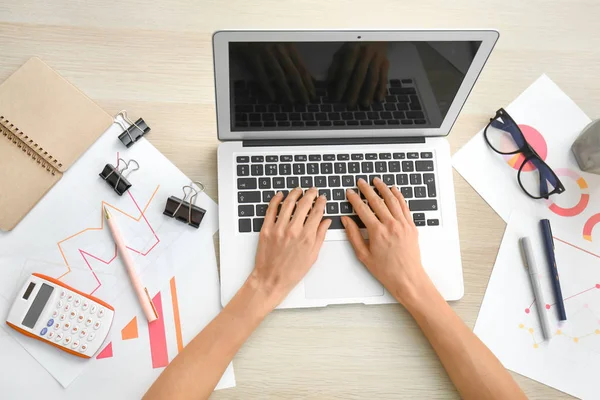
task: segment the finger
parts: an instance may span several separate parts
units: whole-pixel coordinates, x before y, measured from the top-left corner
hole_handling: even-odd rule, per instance
[[[360,53],[360,48],[357,44],[353,44],[349,46],[349,51],[345,56],[341,63],[340,71],[338,81],[335,90],[335,100],[340,101],[344,95],[349,81],[352,77],[355,66]]]
[[[401,208],[404,219],[405,220],[410,224],[414,224],[414,222],[408,205],[404,197],[400,191],[394,186],[391,191],[393,195],[397,198]]]
[[[359,228],[355,222],[350,218],[343,216],[342,220],[348,239],[354,249],[355,252],[360,259],[362,259],[367,256],[370,252],[365,241],[360,232]]]
[[[304,225],[307,216],[309,212],[318,193],[317,189],[313,187],[306,192],[298,203],[291,222],[290,225],[294,226],[298,225],[300,227]]]
[[[261,87],[272,101],[276,100],[275,99],[275,93],[273,88],[270,82],[265,69],[264,62],[259,53],[253,53],[251,56],[252,67]]]
[[[379,79],[379,88],[376,99],[379,103],[383,101],[387,93],[388,69],[389,71],[389,62],[387,59],[382,62],[380,70]]]
[[[301,76],[303,82],[308,92],[311,99],[316,99],[316,91],[313,78],[310,74],[306,66],[295,45],[290,43],[287,47],[288,52],[292,60]]]
[[[326,236],[326,234],[332,222],[331,219],[325,219],[320,222],[320,223],[317,230],[316,237],[316,241],[315,241],[313,249],[318,252],[322,246]]]
[[[403,212],[400,205],[398,200],[392,193],[385,183],[379,178],[374,178],[374,185],[378,190],[381,196],[384,200],[387,207],[392,215],[395,219],[404,218]]]
[[[279,63],[279,62],[272,47],[266,47],[265,52],[266,64],[274,75],[276,84],[281,90],[286,100],[292,103],[294,100],[291,88],[288,85],[284,71]]]
[[[290,222],[290,219],[295,207],[297,201],[302,194],[302,190],[299,188],[295,188],[289,193],[287,197],[283,203],[276,225],[283,228],[287,226]]]
[[[286,48],[283,44],[275,44],[275,50],[281,65],[283,67],[287,77],[289,77],[291,81],[300,100],[305,104],[309,102],[308,92],[304,84],[300,74],[293,62]]]
[[[305,229],[309,229],[316,232],[323,218],[326,203],[327,199],[326,199],[325,195],[322,195],[317,198],[313,207],[310,212],[308,217],[305,223]]]
[[[352,107],[356,105],[362,87],[368,72],[369,65],[373,59],[373,52],[371,46],[364,46],[360,53],[360,59],[358,60],[358,64],[352,77],[348,91],[348,105]]]
[[[364,195],[368,202],[370,207],[381,221],[389,220],[393,218],[390,212],[382,198],[377,195],[371,186],[365,181],[361,178],[358,182],[358,186],[360,190]]]
[[[361,97],[361,104],[366,107],[369,107],[375,98],[375,93],[377,89],[379,82],[379,76],[381,68],[381,57],[376,57],[370,65],[369,70],[367,81],[365,85],[363,85],[367,87],[363,90],[363,94]]]
[[[358,216],[368,229],[373,227],[380,223],[380,222],[375,215],[369,206],[362,201],[359,194],[349,188],[347,191],[347,198],[353,207]]]
[[[269,203],[265,216],[265,219],[262,226],[268,225],[267,226],[274,224],[277,216],[278,207],[281,202],[283,198],[283,194],[281,192],[277,192],[275,196],[273,196]]]
[[[332,87],[338,75],[342,60],[348,46],[345,44],[338,49],[334,55],[331,63],[328,69],[327,79],[328,85]]]

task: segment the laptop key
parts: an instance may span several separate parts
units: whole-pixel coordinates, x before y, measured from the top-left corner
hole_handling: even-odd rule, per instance
[[[333,175],[335,176],[329,176],[328,179],[328,186],[331,187],[340,187],[340,178],[341,177]]]
[[[361,122],[360,120],[360,125],[373,125],[373,121],[369,120],[362,120]]]
[[[343,214],[351,214],[353,211],[351,203],[347,202],[341,202],[340,205],[340,212]]]
[[[387,186],[395,185],[395,179],[394,175],[390,174],[387,174],[383,175],[383,181]]]
[[[357,120],[365,120],[367,117],[366,113],[364,112],[354,112],[354,118]]]
[[[253,222],[253,232],[260,232],[261,229],[264,222],[264,218],[254,218],[252,222]]]
[[[238,189],[243,190],[252,189],[256,189],[257,187],[257,182],[256,178],[238,178],[237,183]]]
[[[327,181],[325,176],[316,176],[314,182],[315,180],[315,187],[326,187],[327,185]]]
[[[305,165],[303,164],[294,164],[293,167],[294,175],[303,175],[306,173],[305,170]]]
[[[364,159],[364,155],[362,154],[352,154],[351,157],[352,160],[362,160]]]
[[[310,176],[304,176],[300,178],[300,186],[303,188],[311,188],[313,185],[313,178]]]
[[[371,186],[374,186],[374,179],[377,178],[381,179],[381,175],[377,174],[373,174],[375,175],[369,175],[369,177],[368,181]]]
[[[382,160],[390,160],[392,157],[391,153],[379,153],[379,159]]]
[[[251,205],[239,205],[238,208],[238,216],[241,217],[245,217],[254,216],[254,206],[250,204]]]
[[[321,155],[316,155],[312,154],[314,155],[309,155],[309,161],[321,161]]]
[[[437,195],[434,177],[433,174],[423,174],[424,180],[424,182],[427,188],[427,193],[428,197],[436,197]]]
[[[304,126],[304,122],[302,121],[292,121],[292,123],[291,123],[293,127],[302,127]]]
[[[237,156],[236,159],[237,163],[248,163],[250,160],[248,156]]]
[[[433,161],[428,161],[430,160],[426,161],[417,161],[415,162],[415,166],[417,171],[425,171],[429,172],[434,170],[434,166]]]
[[[256,165],[251,165],[251,175],[254,176],[259,176],[264,175],[264,172],[263,165],[259,164],[254,164]]]
[[[366,161],[361,163],[361,172],[364,173],[370,173],[374,171],[373,162],[370,162]]]
[[[423,112],[421,111],[407,111],[406,114],[406,118],[411,119],[423,119],[425,118]]]
[[[389,164],[389,172],[399,172],[401,171],[400,166],[400,162],[396,161],[390,161]]]
[[[277,175],[278,170],[277,168],[277,164],[266,164],[265,167],[265,175],[270,176]]]
[[[432,152],[421,152],[420,154],[421,158],[425,159],[429,159],[433,158],[433,156]]]
[[[332,113],[328,113],[328,119],[331,121],[337,121],[341,120],[341,118],[340,113],[336,112],[330,112]]]
[[[387,163],[384,161],[377,161],[379,162],[375,162],[375,171],[381,173],[387,172]]]
[[[318,126],[318,122],[316,121],[305,121],[305,126],[310,127],[314,127]]]
[[[425,214],[423,213],[413,213],[413,220],[425,220]]]
[[[260,204],[256,205],[256,216],[265,216],[268,208],[268,204]]]
[[[332,192],[333,200],[344,200],[345,198],[345,193],[344,189],[333,189]]]
[[[439,219],[428,219],[427,222],[427,226],[439,226]]]
[[[239,232],[244,233],[251,232],[252,230],[252,220],[250,219],[240,219],[238,222],[238,224]]]
[[[261,192],[259,191],[240,191],[242,192],[238,192],[238,203],[257,203],[261,201]]]
[[[379,114],[380,113],[371,111],[372,112],[367,112],[367,115],[368,119],[373,120],[378,120],[379,118]]]
[[[345,174],[346,172],[346,164],[344,163],[335,163],[334,165],[334,169],[336,174]]]
[[[322,174],[332,174],[333,172],[333,164],[331,163],[321,163],[320,166],[320,170]]]
[[[341,114],[341,118],[344,120],[353,120],[354,118],[354,116],[352,112],[342,112]]]
[[[299,113],[290,113],[289,115],[289,119],[292,121],[300,121],[301,119],[301,114]]]
[[[346,187],[350,187],[354,186],[354,176],[350,175],[344,175],[341,180],[342,184],[342,186]]]
[[[348,163],[348,172],[351,173],[355,174],[360,172],[360,164],[357,162],[352,162]]]
[[[249,170],[249,166],[247,165],[238,165],[237,168],[237,175],[240,176],[248,176],[250,171]]]
[[[274,177],[272,182],[273,184],[273,188],[276,189],[284,188],[285,186],[285,179],[282,177]]]
[[[413,196],[413,192],[412,187],[408,186],[406,186],[401,188],[401,192],[405,199],[406,198],[412,198]]]
[[[410,211],[434,211],[438,209],[437,200],[427,199],[423,199],[425,200],[419,199],[421,200],[410,200],[409,203],[409,207]]]
[[[422,183],[422,179],[420,174],[410,174],[409,177],[411,185],[419,185]]]
[[[327,120],[327,114],[325,113],[315,113],[315,119],[318,121],[323,121]]]
[[[263,191],[262,194],[262,202],[267,203],[269,203],[271,199],[275,196],[275,191],[274,191],[270,190],[272,191]]]
[[[329,229],[344,229],[344,227],[341,221],[342,216],[332,216],[328,215],[323,219],[329,219],[332,221],[330,226]],[[364,224],[357,215],[348,215],[347,217],[351,219],[357,224],[359,228],[363,229],[365,226]]]
[[[287,188],[292,189],[299,187],[299,178],[297,177],[292,176],[287,178]]]
[[[261,177],[263,178],[259,178],[259,188],[262,189],[270,189],[271,187],[271,179],[267,177]]]
[[[377,154],[375,153],[367,153],[366,156],[366,160],[377,160]]]
[[[323,156],[323,160],[326,161],[335,161],[336,157],[334,154],[326,154],[324,155]]]
[[[408,175],[406,174],[396,174],[396,184],[401,186],[408,185]]]
[[[336,126],[345,126],[346,124],[346,122],[345,121],[335,120],[334,122],[333,120],[333,125]]]
[[[280,164],[279,167],[279,174],[282,175],[291,175],[291,164]]]
[[[419,157],[419,153],[417,152],[411,152],[407,153],[407,158],[410,159],[418,159]]]
[[[318,191],[318,195],[320,196],[324,195],[325,196],[327,200],[331,200],[331,191],[328,189],[319,189]]]
[[[414,170],[414,166],[413,161],[403,161],[402,164],[402,168],[403,172],[413,172]]]
[[[406,154],[404,153],[393,153],[393,159],[397,160],[398,159],[404,159],[406,158]]]
[[[425,186],[418,186],[414,188],[414,194],[416,198],[422,198],[427,197],[426,188]]]
[[[356,184],[358,184],[358,182],[361,178],[362,179],[366,182],[368,183],[368,176],[366,175],[356,175]],[[358,193],[358,190],[357,191]]]
[[[330,121],[319,121],[319,126],[332,126],[332,122]]]
[[[289,162],[293,161],[293,159],[292,155],[283,155],[280,157],[280,161],[283,162]]]
[[[269,162],[278,162],[279,158],[277,155],[268,155],[270,156],[266,156],[266,161]]]
[[[276,113],[275,115],[275,119],[278,121],[286,121],[288,118],[286,113]]]
[[[328,202],[326,205],[326,213],[329,214],[339,214],[339,206],[337,202]]]
[[[307,166],[307,173],[313,175],[318,174],[319,172],[319,164],[315,163],[308,163]]]
[[[415,226],[419,227],[420,226],[424,226],[426,225],[426,221],[424,220],[416,220],[415,222],[414,220]]]
[[[302,115],[302,119],[305,121],[314,121],[315,119],[315,115],[311,112],[309,113],[303,113]]]

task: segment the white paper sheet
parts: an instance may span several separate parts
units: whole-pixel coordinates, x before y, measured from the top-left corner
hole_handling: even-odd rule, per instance
[[[128,321],[138,314],[139,339],[125,341],[113,340],[113,357],[100,360],[82,360],[8,329],[1,330],[12,337],[0,336],[0,354],[17,354],[22,358],[31,358],[22,349],[26,350],[65,388],[86,369],[93,370],[95,375],[112,376],[119,370],[115,365],[126,367],[131,363],[141,381],[129,380],[133,393],[143,392],[163,368],[152,368],[148,343],[147,325],[139,312],[139,305],[132,293],[129,281],[119,257],[115,257],[115,248],[108,229],[103,229],[102,207],[107,203],[125,236],[145,285],[151,294],[162,293],[169,361],[173,359],[178,349],[170,290],[170,279],[175,277],[179,301],[180,323],[185,344],[219,311],[219,286],[212,237],[218,228],[217,206],[205,193],[199,196],[196,204],[208,211],[198,230],[162,215],[166,200],[171,195],[183,197],[181,187],[190,183],[189,179],[143,138],[128,150],[116,138],[122,127],[115,124],[101,137],[21,223],[10,233],[0,233],[0,318],[5,319],[16,291],[32,272],[39,272],[62,279],[65,283],[107,301],[116,308],[116,317],[110,337],[119,336],[124,318]],[[126,160],[135,159],[141,167],[129,177],[134,186],[120,198],[98,175],[106,163],[116,165],[118,152]],[[0,387],[13,387],[16,394],[28,378],[27,370],[15,371],[10,364],[0,364]],[[231,366],[223,379],[223,387],[235,385]],[[188,285],[196,285],[204,290],[200,294]],[[24,348],[14,349],[16,341]],[[106,391],[117,388],[107,384]],[[200,265],[195,270],[191,265]]]
[[[600,399],[597,386],[598,372],[600,368],[600,253],[597,246],[576,247],[574,243],[577,238],[566,237],[554,230],[557,262],[568,321],[559,324],[547,260],[542,245],[542,238],[539,226],[540,214],[530,214],[522,212],[512,212],[475,326],[474,331],[508,369],[575,396],[586,399]],[[524,236],[530,236],[538,267],[545,301],[548,305],[541,311],[550,317],[553,337],[549,342],[543,339],[536,305],[528,273],[524,265],[518,240]]]

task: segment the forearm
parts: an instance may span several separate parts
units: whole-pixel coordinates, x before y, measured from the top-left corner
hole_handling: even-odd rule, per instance
[[[493,354],[453,311],[435,288],[429,279],[425,279],[409,300],[404,301],[406,307],[416,321],[436,352],[449,376],[463,399],[509,399],[526,398],[524,394],[508,372]]]
[[[197,335],[184,349],[163,372],[145,395],[145,399],[203,399],[209,397],[228,365],[239,349],[264,318],[270,310],[266,305],[266,299],[260,289],[249,280],[218,316]]]

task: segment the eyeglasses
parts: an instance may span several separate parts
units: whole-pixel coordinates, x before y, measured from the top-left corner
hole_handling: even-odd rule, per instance
[[[484,131],[484,137],[488,145],[496,152],[505,156],[514,155],[508,161],[518,172],[517,177],[519,185],[528,196],[534,199],[547,199],[550,195],[563,193],[565,189],[558,177],[526,139],[518,125],[504,109],[500,108],[496,113],[495,117],[491,119]]]

